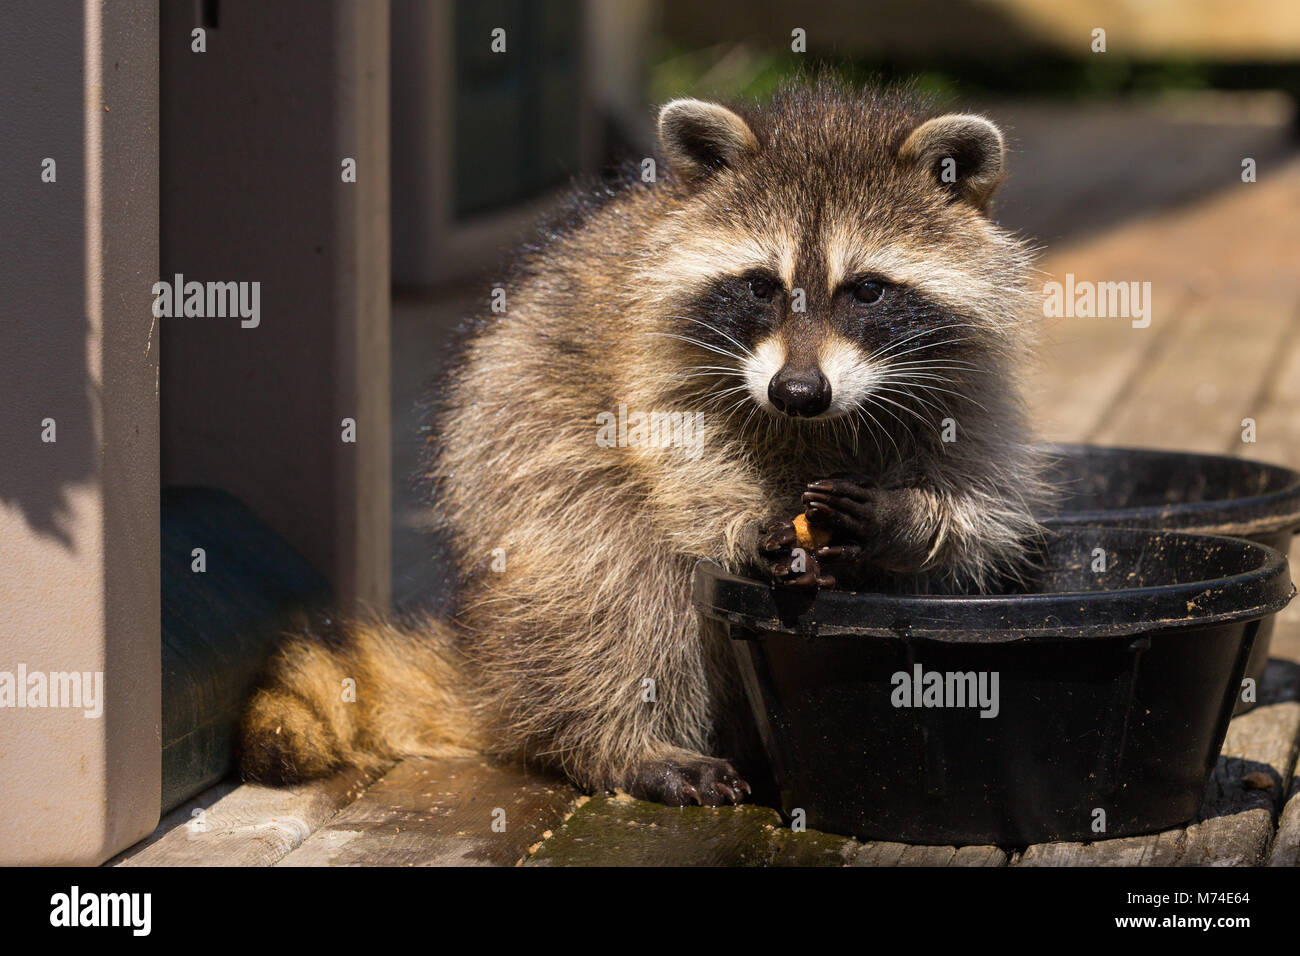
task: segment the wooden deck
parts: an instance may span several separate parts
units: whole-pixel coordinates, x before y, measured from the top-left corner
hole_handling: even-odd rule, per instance
[[[563,783],[477,760],[406,760],[374,780],[355,774],[288,790],[221,784],[167,816],[154,835],[113,861],[120,865],[500,865],[623,864],[1047,866],[1067,864],[1140,865],[1300,865],[1300,779],[1295,775],[1300,734],[1300,605],[1299,601],[1280,617],[1259,707],[1233,721],[1197,824],[1165,833],[1086,844],[955,848],[860,842],[826,833],[791,833],[772,808],[671,809],[616,795],[582,796]],[[1044,437],[1243,454],[1300,468],[1300,268],[1300,164],[1299,160],[1261,171],[1258,184],[1240,184],[1235,163],[1224,166],[1222,188],[1200,201],[1107,229],[1071,246],[1053,249],[1041,268],[1055,277],[1152,282],[1154,311],[1150,328],[1138,329],[1125,319],[1065,319],[1050,323],[1030,391]],[[1257,422],[1257,443],[1241,442],[1243,418]]]

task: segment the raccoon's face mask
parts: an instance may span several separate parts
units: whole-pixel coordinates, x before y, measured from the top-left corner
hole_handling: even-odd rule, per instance
[[[671,274],[696,280],[702,290],[682,312],[682,334],[734,363],[742,383],[720,394],[740,392],[766,412],[787,419],[852,418],[868,429],[891,421],[937,423],[961,401],[969,378],[998,347],[999,324],[1018,304],[1008,292],[1024,269],[1024,251],[986,220],[987,205],[1003,177],[1004,137],[993,123],[967,113],[942,116],[917,125],[894,148],[878,141],[868,159],[849,142],[835,145],[846,153],[817,155],[836,134],[824,128],[801,139],[796,118],[774,134],[756,113],[758,133],[742,116],[718,104],[688,99],[669,102],[659,115],[662,148],[701,221],[696,236],[673,246]],[[851,155],[858,166],[846,168],[842,155]]]

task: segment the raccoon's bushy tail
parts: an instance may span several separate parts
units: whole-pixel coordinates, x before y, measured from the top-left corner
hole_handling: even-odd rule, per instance
[[[463,658],[455,648],[450,624],[432,618],[403,624],[378,618],[339,619],[320,614],[295,626],[270,662],[266,676],[245,707],[238,732],[239,763],[245,779],[282,785],[330,775],[350,765],[373,771],[405,755],[450,756],[479,752],[483,744],[479,718],[465,696],[471,685]]]

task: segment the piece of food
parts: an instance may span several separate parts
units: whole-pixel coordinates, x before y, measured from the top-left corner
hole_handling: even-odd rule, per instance
[[[805,514],[801,513],[792,519],[793,524],[799,546],[805,550],[811,552],[829,543],[831,535],[829,531],[813,527],[809,522]]]

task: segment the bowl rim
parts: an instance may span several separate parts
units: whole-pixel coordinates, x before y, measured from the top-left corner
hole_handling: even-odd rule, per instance
[[[837,591],[820,591],[810,596],[777,592],[767,583],[728,572],[709,558],[697,562],[693,575],[692,606],[704,616],[745,626],[749,631],[786,633],[810,638],[852,636],[932,639],[945,642],[988,643],[1054,638],[1105,638],[1211,626],[1259,619],[1283,609],[1297,592],[1289,577],[1287,557],[1276,549],[1243,539],[1219,535],[1108,526],[1066,525],[1052,533],[1079,537],[1085,532],[1130,537],[1172,536],[1183,540],[1187,547],[1214,545],[1257,551],[1259,566],[1237,574],[1164,585],[1096,591],[987,595],[932,595]],[[1229,608],[1211,613],[1195,613],[1197,600],[1232,595]]]
[[[1253,535],[1288,531],[1300,534],[1300,472],[1282,465],[1223,454],[1117,445],[1065,442],[1048,442],[1037,446],[1052,456],[1064,457],[1069,454],[1083,452],[1102,456],[1152,459],[1167,457],[1185,459],[1189,465],[1213,461],[1229,466],[1276,473],[1286,477],[1283,487],[1267,493],[1237,498],[1217,498],[1212,500],[1116,508],[1043,513],[1040,519],[1058,524],[1163,529],[1212,534]],[[1251,511],[1260,512],[1255,518],[1243,519],[1242,514]]]

